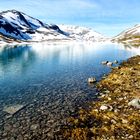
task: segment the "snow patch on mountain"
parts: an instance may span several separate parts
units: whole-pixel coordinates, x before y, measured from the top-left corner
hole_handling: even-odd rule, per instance
[[[0,31],[1,35],[11,38],[24,41],[42,41],[47,40],[51,38],[52,39],[56,39],[65,38],[69,35],[65,32],[60,30],[58,26],[56,25],[52,25],[46,24],[37,19],[31,17],[21,12],[19,12],[15,10],[10,10],[8,11],[7,11],[0,13]]]
[[[115,41],[120,42],[129,46],[133,46],[136,47],[140,46],[140,24],[139,24],[135,25],[135,26],[124,31],[112,39],[112,41]]]
[[[59,41],[66,40],[71,40],[90,41],[101,41],[105,39],[105,37],[89,28],[76,26],[68,25],[60,25],[58,26],[54,24],[46,24],[37,19],[34,18],[29,16],[24,13],[14,10],[9,10],[0,13],[0,39],[4,41],[10,42],[15,41],[23,42],[24,41],[32,42],[49,41],[56,41],[61,40]]]
[[[94,31],[90,28],[83,27],[71,25],[59,25],[59,26],[62,30],[66,30],[65,31],[70,33],[70,37],[76,40],[91,41],[100,41],[104,39],[105,39],[105,37],[99,33],[98,33]]]
[[[140,37],[140,24],[139,24],[135,25],[135,26],[124,31],[115,37],[114,38],[114,39],[119,40],[125,40],[132,39],[138,37]]]

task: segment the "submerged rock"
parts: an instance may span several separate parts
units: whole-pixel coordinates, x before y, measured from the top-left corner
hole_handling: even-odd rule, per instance
[[[119,62],[116,60],[112,63],[117,64]]]
[[[35,130],[40,126],[37,124],[32,124],[30,127],[31,130]]]
[[[22,108],[23,108],[23,105],[17,104],[18,105],[5,106],[3,110],[3,111],[8,113],[12,115],[14,114]]]
[[[137,108],[140,109],[140,99],[139,98],[135,98],[137,99],[134,99],[127,104],[130,106],[132,106]]]
[[[96,82],[96,78],[92,77],[91,77],[89,78],[88,79],[88,83],[95,83]]]
[[[65,139],[85,139],[114,140],[119,139],[117,140],[126,139],[124,140],[133,139],[139,139],[140,137],[140,128],[139,130],[140,122],[140,117],[139,110],[134,108],[128,107],[128,105],[133,106],[140,109],[140,94],[139,96],[140,90],[140,84],[139,79],[140,73],[140,67],[138,63],[139,61],[140,63],[140,56],[136,56],[123,63],[117,68],[113,69],[111,73],[104,79],[103,79],[97,84],[97,88],[100,90],[99,98],[100,99],[95,102],[94,100],[90,105],[91,105],[90,109],[79,111],[79,117],[72,117],[69,119],[72,127],[71,128],[69,127],[66,131],[65,127],[62,131],[62,133],[65,134]],[[103,96],[103,98],[100,97]],[[108,93],[105,92],[107,91]]]

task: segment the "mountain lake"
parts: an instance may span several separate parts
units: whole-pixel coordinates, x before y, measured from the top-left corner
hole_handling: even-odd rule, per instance
[[[111,71],[110,67],[101,64],[102,61],[109,61],[113,62],[116,60],[120,63],[116,64],[113,64],[113,68],[130,57],[140,54],[140,49],[136,48],[129,47],[117,44],[109,43],[101,42],[103,43],[85,43],[67,42],[65,43],[35,43],[31,45],[27,45],[9,46],[0,47],[0,139],[8,136],[9,138],[13,137],[17,138],[22,135],[29,137],[32,133],[45,133],[49,137],[53,137],[53,133],[59,130],[60,127],[67,124],[66,118],[71,115],[75,115],[75,111],[82,107],[86,108],[87,103],[91,101],[96,100],[98,92],[94,84],[88,84],[87,79],[90,77],[95,77],[98,82],[103,76]]]

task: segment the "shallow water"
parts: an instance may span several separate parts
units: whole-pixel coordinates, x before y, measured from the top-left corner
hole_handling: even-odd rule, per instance
[[[50,44],[41,44],[37,44],[18,46],[7,46],[0,48],[0,137],[10,137],[18,137],[19,133],[23,138],[25,134],[32,135],[32,129],[38,129],[38,134],[40,129],[41,133],[43,129],[48,137],[52,137],[52,133],[58,129],[61,124],[65,124],[67,123],[65,119],[68,116],[73,114],[77,108],[86,106],[86,103],[96,98],[95,94],[98,92],[94,86],[88,85],[87,78],[93,76],[99,81],[103,75],[108,73],[111,69],[107,66],[101,65],[101,61],[105,61],[106,60],[111,61],[118,60],[120,63],[130,57],[140,53],[140,49],[127,48],[121,45],[111,44],[84,44],[80,43]],[[17,112],[17,110],[11,115],[3,109],[7,107],[17,106],[23,106]],[[11,133],[11,128],[14,132]],[[22,135],[21,132],[26,132]]]

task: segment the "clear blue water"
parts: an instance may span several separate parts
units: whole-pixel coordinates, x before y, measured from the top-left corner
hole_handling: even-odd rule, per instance
[[[110,71],[110,68],[105,66],[101,65],[101,61],[107,60],[111,61],[118,60],[119,62],[137,54],[139,52],[134,49],[129,50],[125,47],[113,44],[106,44],[108,45],[100,44],[80,44],[73,43],[69,44],[40,44],[17,46],[12,47],[8,46],[2,47],[0,51],[0,102],[1,110],[5,105],[18,104],[27,104],[35,100],[40,100],[44,96],[52,99],[51,102],[55,102],[57,97],[64,100],[64,97],[70,96],[69,102],[74,99],[76,100],[75,102],[88,100],[93,97],[94,99],[95,89],[87,84],[87,78],[92,76],[99,80],[100,80],[102,76]],[[84,93],[83,97],[84,99],[78,99],[79,95],[74,93]]]
[[[47,124],[45,129],[51,127],[52,130],[47,131],[50,132],[54,130],[58,124],[64,123],[65,117],[71,115],[75,109],[85,105],[90,101],[94,100],[96,97],[97,90],[94,85],[89,85],[86,80],[90,77],[95,77],[99,81],[103,75],[108,73],[112,70],[110,68],[101,64],[101,62],[106,60],[111,61],[118,60],[120,63],[130,57],[140,53],[140,49],[131,48],[127,48],[123,46],[112,44],[88,44],[72,43],[46,44],[39,44],[16,46],[6,46],[0,48],[0,126],[1,134],[7,130],[2,129],[8,124],[13,128],[17,122],[17,126],[25,124],[23,128],[22,132],[27,129],[35,122],[41,125],[40,120],[44,120],[43,124]],[[17,105],[18,104],[25,106],[18,112],[15,115],[8,117],[8,120],[6,119],[9,114],[3,110],[5,106]],[[19,127],[14,127],[14,131],[19,133]],[[39,127],[43,129],[44,125]]]

